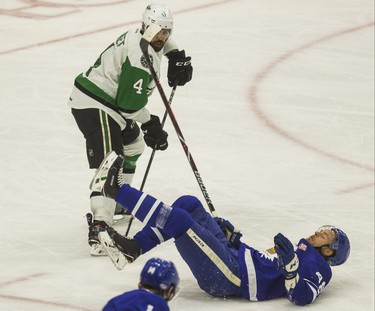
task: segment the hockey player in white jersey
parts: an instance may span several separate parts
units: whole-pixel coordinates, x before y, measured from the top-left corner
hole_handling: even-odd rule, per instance
[[[144,141],[150,147],[157,150],[165,150],[168,146],[167,133],[163,130],[158,116],[152,115],[146,107],[149,97],[153,91],[155,85],[140,47],[141,37],[151,24],[155,24],[163,28],[152,40],[148,51],[155,70],[159,76],[161,60],[164,54],[168,59],[168,82],[169,86],[184,85],[192,79],[192,73],[191,58],[186,56],[184,50],[179,51],[177,46],[171,37],[174,22],[171,12],[168,7],[160,4],[149,4],[143,14],[141,27],[132,29],[121,35],[102,52],[94,64],[86,71],[77,76],[74,82],[74,87],[68,103],[78,126],[86,141],[86,151],[90,169],[98,168],[106,154],[113,150],[118,154],[124,155],[125,159],[123,170],[125,181],[130,185],[134,175],[137,161],[144,150]],[[100,192],[93,191],[90,196],[90,204],[93,218],[89,230],[88,241],[91,246],[91,255],[106,255],[99,243],[98,232],[102,230],[101,221],[112,226],[116,205],[114,200],[102,196]],[[141,124],[141,132],[137,124]]]
[[[149,195],[124,184],[121,178],[121,171],[124,159],[112,152],[103,162],[92,181],[90,187],[114,199],[143,223],[146,226],[131,239],[124,237],[108,226],[101,236],[106,242],[109,252],[115,246],[120,252],[118,258],[110,257],[118,269],[123,267],[122,255],[129,264],[167,239],[173,238],[178,251],[191,270],[201,289],[216,297],[241,297],[251,301],[262,301],[286,296],[295,305],[312,304],[330,282],[332,275],[331,267],[343,264],[350,254],[350,243],[346,233],[334,226],[321,226],[315,233],[307,238],[301,238],[297,245],[293,245],[281,232],[274,236],[274,247],[264,251],[257,250],[241,241],[241,235],[227,220],[213,217],[207,213],[198,199],[192,196],[182,196],[169,206]],[[155,228],[162,233],[161,237],[155,232]]]

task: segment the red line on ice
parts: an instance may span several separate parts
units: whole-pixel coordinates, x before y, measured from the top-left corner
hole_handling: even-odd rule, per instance
[[[34,298],[10,295],[0,294],[0,298],[2,299],[13,300],[23,302],[28,302],[47,305],[54,306],[61,308],[64,308],[72,310],[92,311],[94,311],[89,309],[69,304],[56,302],[45,300]],[[42,277],[47,275],[47,273],[36,273],[30,275],[13,279],[0,283],[0,288],[3,288],[9,285],[10,285],[22,282],[29,281],[36,278]]]
[[[117,28],[120,28],[134,24],[140,23],[141,22],[138,20],[128,22],[114,25],[85,32],[75,34],[67,36],[33,44],[22,46],[8,50],[0,51],[0,55],[10,54],[12,53],[30,49],[38,47],[52,44],[73,39],[103,32]],[[209,8],[210,7],[219,5],[236,0],[223,0],[216,2],[202,5],[185,9],[175,11],[174,14],[175,15],[197,10]]]
[[[266,78],[272,74],[272,72],[277,66],[293,57],[298,53],[310,48],[317,44],[327,41],[340,36],[362,30],[366,28],[375,26],[373,21],[359,26],[347,29],[331,34],[324,36],[286,52],[271,62],[261,71],[257,74],[250,88],[250,97],[251,107],[258,118],[262,121],[270,128],[278,134],[287,139],[309,150],[324,156],[328,157],[346,164],[373,172],[375,171],[373,166],[356,162],[326,151],[309,144],[291,134],[286,130],[283,129],[273,122],[261,108],[259,104],[258,95],[258,90],[260,85]]]

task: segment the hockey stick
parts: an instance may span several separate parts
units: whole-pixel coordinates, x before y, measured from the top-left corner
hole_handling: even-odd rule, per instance
[[[140,189],[140,191],[143,191],[144,186],[150,169],[152,163],[156,150],[154,147],[148,163]],[[178,85],[175,85],[172,90],[170,96],[168,103],[168,105],[171,105],[173,99],[177,86]],[[161,125],[161,128],[163,128],[166,121],[167,115],[168,115],[167,110],[166,110],[163,117]]]
[[[170,118],[175,129],[178,137],[183,148],[189,163],[192,169],[207,204],[210,211],[213,216],[216,216],[216,212],[199,172],[191,154],[186,143],[182,133],[175,117],[170,105],[169,104],[163,89],[160,83],[160,81],[150,60],[148,50],[148,46],[152,39],[162,28],[154,24],[149,26],[142,38],[140,42],[140,46],[143,54],[148,64],[149,69],[157,87]]]
[[[153,160],[156,150],[154,147],[148,163],[142,182],[139,190],[142,191],[143,191],[144,186]],[[168,105],[171,105],[177,86],[178,85],[175,85],[172,90],[170,95]],[[126,231],[125,236],[128,236],[130,229],[131,226],[134,219],[134,216],[132,216],[129,221],[128,226]],[[166,110],[163,117],[161,125],[161,128],[163,128],[166,121],[167,115],[168,115],[167,110]]]

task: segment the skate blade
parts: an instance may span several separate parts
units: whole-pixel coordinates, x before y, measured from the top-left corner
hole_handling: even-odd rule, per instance
[[[97,243],[98,244],[94,244],[91,246],[90,255],[96,257],[103,256],[107,256],[107,253],[103,246],[101,244]]]
[[[126,258],[114,245],[112,240],[109,235],[106,231],[102,231],[104,232],[99,232],[99,239],[103,247],[114,265],[118,270],[122,270],[128,262]]]

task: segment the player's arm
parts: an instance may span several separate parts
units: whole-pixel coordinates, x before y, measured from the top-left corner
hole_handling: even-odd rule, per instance
[[[321,274],[317,272],[317,267],[308,266],[302,269],[300,266],[299,258],[292,243],[280,233],[274,237],[275,249],[278,256],[278,266],[285,278],[285,287],[287,291],[288,299],[293,303],[301,306],[312,303],[317,297],[325,286],[324,280]]]
[[[179,51],[177,45],[172,38],[169,38],[165,45],[164,49],[164,53],[168,60],[168,71],[167,73],[168,83],[171,88],[175,85],[182,86],[184,85],[192,79],[193,69],[191,62],[191,57],[186,55],[184,50]]]
[[[320,273],[318,272],[310,272],[305,275],[300,272],[299,275],[299,281],[295,285],[295,287],[288,290],[288,299],[293,303],[301,306],[313,303],[325,287],[325,283]]]

